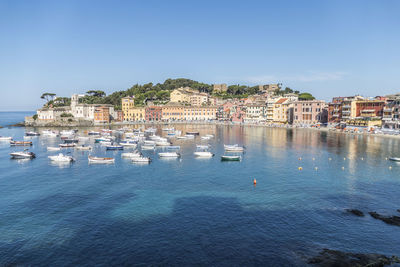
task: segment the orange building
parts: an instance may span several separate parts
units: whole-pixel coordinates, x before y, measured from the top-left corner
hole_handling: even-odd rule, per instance
[[[109,123],[110,121],[110,116],[109,107],[105,107],[101,106],[102,107],[96,107],[94,111],[94,122],[101,123]]]

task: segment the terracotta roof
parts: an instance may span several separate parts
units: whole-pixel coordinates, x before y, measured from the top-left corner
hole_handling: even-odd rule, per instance
[[[276,103],[275,101],[275,104],[280,104],[284,103],[287,99],[288,98],[283,98],[279,99]]]

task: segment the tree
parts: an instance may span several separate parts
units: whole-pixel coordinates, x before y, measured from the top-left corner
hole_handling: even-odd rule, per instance
[[[313,100],[316,98],[314,97],[309,93],[302,93],[298,96],[299,100]]]
[[[43,99],[45,99],[47,103],[48,102],[51,100],[53,100],[56,95],[57,94],[51,93],[43,93],[40,98]]]
[[[89,95],[97,97],[104,97],[106,95],[104,91],[98,90],[88,90],[90,91],[85,92]]]

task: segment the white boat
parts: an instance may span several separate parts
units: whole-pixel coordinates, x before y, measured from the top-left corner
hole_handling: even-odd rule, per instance
[[[189,139],[185,136],[176,136],[177,139]]]
[[[0,136],[0,141],[8,141],[12,140],[12,137],[10,137]]]
[[[112,145],[112,142],[110,141],[100,141],[99,144],[103,146],[108,146]]]
[[[114,163],[116,159],[112,158],[98,157],[88,156],[88,159],[89,163]]]
[[[140,154],[142,153],[140,153],[136,151],[136,152],[121,153],[121,157],[124,158],[134,158],[143,156]]]
[[[186,137],[186,139],[194,139],[195,137],[195,135],[191,134],[187,134],[183,137]]]
[[[79,141],[80,142],[84,142],[90,140],[90,138],[86,136],[81,136],[77,137]]]
[[[48,157],[51,161],[58,162],[72,162],[75,160],[70,156],[68,156],[61,153],[57,154],[59,155],[49,156]]]
[[[60,132],[60,135],[64,136],[68,136],[75,135],[75,131],[73,130],[64,130]]]
[[[180,154],[176,152],[160,152],[158,153],[159,157],[171,157],[175,158],[180,157]]]
[[[196,157],[209,158],[213,157],[214,155],[214,154],[208,151],[195,151],[194,154]]]
[[[196,145],[196,148],[199,149],[204,149],[202,150],[207,149],[211,146],[207,145]]]
[[[244,151],[244,147],[241,147],[237,144],[233,144],[235,145],[224,145],[224,147],[225,151],[232,152],[242,152]]]
[[[132,162],[134,162],[139,163],[137,162],[144,163],[150,163],[151,161],[152,160],[148,157],[145,157],[141,156],[139,157],[135,157],[131,158]]]
[[[82,146],[76,146],[75,148],[76,150],[80,150],[87,151],[92,150],[92,147],[90,146],[80,145]]]
[[[28,136],[40,136],[40,134],[36,132],[30,131],[31,132],[26,132],[25,135]]]
[[[62,149],[59,147],[47,147],[47,151],[59,151]]]
[[[125,147],[130,147],[135,148],[137,147],[137,143],[135,141],[131,140],[124,140],[119,143],[119,144]]]
[[[65,144],[59,144],[59,147],[62,148],[69,148],[74,147],[77,145],[74,143],[69,143]]]
[[[58,137],[58,133],[55,132],[51,130],[44,130],[43,132],[42,130],[42,135],[46,137]]]
[[[155,146],[153,145],[142,145],[141,148],[143,150],[154,150],[155,148]]]
[[[212,138],[208,136],[207,136],[202,136],[201,139],[204,140],[208,140]]]
[[[211,134],[207,134],[204,136],[212,138],[215,136]]]
[[[15,152],[10,153],[11,157],[14,159],[31,159],[36,157],[36,155],[32,152],[30,152],[26,150],[23,151]]]
[[[400,162],[400,158],[396,157],[390,157],[389,160],[393,161]]]
[[[145,140],[144,143],[144,145],[155,145],[155,141],[151,140]]]
[[[168,128],[163,128],[162,131],[174,131],[174,128],[172,128],[174,127],[170,128],[166,127]]]
[[[170,142],[166,141],[158,141],[157,143],[156,141],[156,146],[169,146],[172,144]]]

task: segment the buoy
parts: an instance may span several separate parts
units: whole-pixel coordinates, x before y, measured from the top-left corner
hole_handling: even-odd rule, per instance
[[[298,167],[298,170],[302,170],[302,167]]]
[[[312,158],[313,162],[315,159],[316,158]]]
[[[390,171],[392,168],[392,166],[389,166]]]
[[[346,168],[343,166],[342,169],[343,170]]]
[[[363,156],[362,158],[361,156],[361,160],[364,160]]]
[[[315,167],[316,172],[318,169],[318,167]]]
[[[385,159],[386,160],[388,160],[387,156]]]
[[[298,160],[301,160],[303,158],[299,157]]]
[[[346,160],[346,157],[344,157],[344,160]]]
[[[253,179],[253,183],[255,186],[257,182],[256,179]]]
[[[329,158],[330,162],[332,159],[333,158]]]

